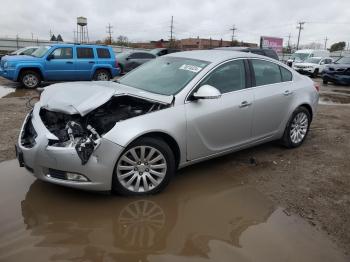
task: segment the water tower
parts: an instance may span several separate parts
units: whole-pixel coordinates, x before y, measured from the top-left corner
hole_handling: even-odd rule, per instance
[[[80,16],[82,17],[77,17],[77,36],[76,38],[77,42],[84,43],[88,43],[89,41],[88,30],[87,23],[87,19],[88,18]]]

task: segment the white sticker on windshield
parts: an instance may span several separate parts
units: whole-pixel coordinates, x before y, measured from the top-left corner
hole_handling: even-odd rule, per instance
[[[184,64],[185,65],[182,65],[179,69],[190,71],[196,73],[197,73],[202,70],[202,68],[197,66],[192,65],[188,65]]]

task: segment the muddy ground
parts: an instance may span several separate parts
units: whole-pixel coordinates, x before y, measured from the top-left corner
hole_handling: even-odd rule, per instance
[[[189,183],[200,183],[202,197],[207,200],[199,203],[205,205],[211,198],[211,193],[202,193],[208,190],[215,190],[216,181],[226,181],[225,190],[234,181],[236,193],[230,197],[239,198],[243,195],[242,199],[248,203],[252,197],[249,190],[253,189],[256,199],[265,198],[271,207],[264,210],[270,215],[261,215],[252,225],[268,221],[274,215],[287,222],[290,217],[304,221],[311,228],[335,244],[347,257],[350,253],[350,138],[350,87],[343,87],[330,85],[326,86],[321,85],[321,104],[312,124],[308,138],[302,146],[296,149],[290,150],[284,148],[275,143],[271,143],[232,154],[183,169],[170,185],[170,189],[156,197],[157,201],[171,201],[176,202],[177,197],[184,198],[179,187],[176,183],[182,184],[186,187],[183,181],[188,175]],[[1,93],[13,91],[0,99],[0,161],[15,159],[14,147],[21,124],[27,111],[28,98],[38,95],[35,91],[29,91],[21,89],[14,90],[2,88]],[[59,193],[57,187],[30,180],[28,184],[29,191],[26,196],[26,200],[29,193],[37,194],[36,199],[50,197],[59,205],[61,201],[54,193]],[[19,172],[14,160],[6,163],[7,170],[2,169],[1,173]],[[202,253],[208,254],[203,244],[209,236],[197,236],[198,247]],[[64,197],[67,202],[71,195],[75,202],[77,197],[71,190],[61,189],[69,195]],[[12,86],[10,82],[0,78],[0,86]],[[65,210],[53,210],[53,221],[56,213],[59,217]],[[175,199],[169,200],[167,195],[169,191],[169,195],[178,194]],[[285,232],[284,238],[292,237],[293,232]],[[225,202],[227,198],[220,196],[217,203]],[[193,246],[186,245],[189,253],[193,252]],[[254,208],[258,209],[259,204],[252,204],[254,214]],[[84,209],[81,214],[88,216],[88,212]],[[194,200],[190,197],[183,202]],[[47,187],[54,192],[48,193]],[[174,215],[171,210],[168,216]],[[236,188],[244,188],[243,192]],[[16,189],[8,188],[9,192]],[[94,197],[87,197],[93,201]],[[70,207],[74,211],[74,204]],[[245,228],[249,225],[240,225]],[[199,176],[203,173],[203,179]],[[118,200],[123,202],[130,200]],[[286,222],[285,226],[291,226]]]

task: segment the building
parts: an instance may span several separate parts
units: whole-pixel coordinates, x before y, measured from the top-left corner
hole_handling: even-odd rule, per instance
[[[220,47],[235,46],[242,46],[257,47],[258,45],[254,43],[250,43],[234,41],[233,44],[231,41],[221,40],[223,39],[218,40],[209,38],[210,39],[196,37],[198,38],[192,38],[182,39],[178,41],[177,40],[177,45],[180,49],[185,50],[207,49],[208,49]]]

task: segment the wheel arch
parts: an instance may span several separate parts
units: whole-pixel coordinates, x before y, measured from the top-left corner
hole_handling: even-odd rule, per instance
[[[170,135],[164,132],[160,131],[153,131],[151,132],[145,133],[140,135],[140,136],[134,138],[124,147],[126,148],[127,147],[131,144],[139,139],[146,137],[157,138],[159,139],[160,138],[168,144],[174,155],[175,159],[175,165],[176,169],[178,168],[180,161],[181,157],[180,148],[178,142]]]
[[[93,71],[92,78],[93,79],[98,71],[100,70],[104,70],[108,71],[108,74],[109,72],[111,79],[113,75],[112,68],[110,66],[104,65],[99,66],[95,67]]]
[[[22,76],[23,72],[28,71],[32,71],[37,72],[40,76],[42,81],[43,79],[44,81],[44,76],[41,69],[38,67],[21,67],[18,71],[17,78],[16,76],[16,81],[19,81],[21,78],[21,74]]]
[[[296,108],[302,107],[306,108],[308,111],[310,115],[311,119],[312,122],[313,116],[313,110],[312,108],[309,104],[305,103],[304,103],[300,105]]]

